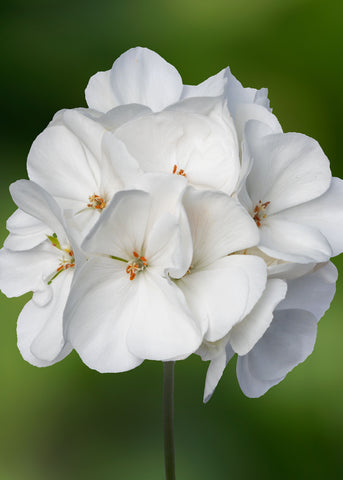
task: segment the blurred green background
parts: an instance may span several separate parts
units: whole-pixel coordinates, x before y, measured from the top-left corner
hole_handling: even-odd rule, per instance
[[[5,220],[15,208],[8,193],[8,184],[19,178],[26,178],[25,161],[32,141],[45,127],[55,112],[64,107],[85,106],[84,89],[90,76],[100,70],[109,69],[115,58],[128,48],[139,45],[152,48],[177,67],[186,83],[196,84],[228,65],[244,86],[268,87],[272,106],[285,131],[300,131],[316,138],[331,160],[333,175],[343,176],[342,153],[342,29],[343,1],[278,0],[173,0],[80,1],[11,0],[1,7],[0,26],[1,78],[1,241],[6,237]],[[158,362],[147,362],[133,371],[115,375],[101,375],[84,367],[75,352],[61,363],[46,369],[35,368],[23,361],[16,347],[16,318],[29,297],[9,300],[1,293],[0,442],[0,480],[91,479],[158,480],[163,478],[162,420],[161,415],[162,365]],[[343,419],[342,336],[343,281],[341,277],[332,307],[320,324],[317,344],[311,357],[262,398],[253,400],[245,398],[237,385],[234,364],[228,368],[212,400],[205,407],[202,402],[206,365],[196,356],[177,364],[175,391],[177,479],[342,479]],[[342,272],[343,260],[339,258],[334,261]]]

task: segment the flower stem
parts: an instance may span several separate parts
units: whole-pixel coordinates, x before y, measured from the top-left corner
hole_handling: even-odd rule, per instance
[[[174,409],[173,405],[174,385],[174,368],[175,362],[171,361],[169,362],[164,362],[163,400],[163,413],[164,435],[164,447],[165,469],[165,476],[166,480],[175,480],[175,460],[174,437],[174,428],[173,423]]]

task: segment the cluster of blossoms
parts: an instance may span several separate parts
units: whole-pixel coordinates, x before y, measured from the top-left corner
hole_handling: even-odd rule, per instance
[[[0,253],[0,288],[9,298],[33,290],[33,297],[24,307],[18,319],[18,345],[24,359],[36,366],[47,366],[59,361],[75,349],[85,364],[101,372],[121,372],[137,367],[144,359],[167,361],[184,359],[194,352],[210,362],[206,379],[204,399],[210,398],[228,362],[237,353],[237,377],[243,392],[249,397],[257,397],[282,380],[289,371],[311,353],[315,342],[317,323],[329,306],[334,294],[337,272],[329,258],[343,251],[343,181],[331,176],[328,160],[316,141],[299,133],[285,133],[269,107],[266,89],[243,88],[227,68],[197,86],[183,85],[178,71],[151,50],[134,47],[115,61],[111,70],[98,73],[91,78],[86,90],[87,107],[60,111],[33,143],[27,162],[29,180],[18,180],[9,189],[18,208],[7,222],[9,234]]]

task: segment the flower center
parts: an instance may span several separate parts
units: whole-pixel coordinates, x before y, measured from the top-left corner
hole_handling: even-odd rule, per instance
[[[58,268],[54,271],[48,282],[49,285],[61,272],[71,268],[75,267],[75,260],[74,253],[72,249],[68,247],[62,247],[55,232],[52,236],[47,236],[49,240],[53,247],[54,247],[62,252],[62,257],[60,257],[59,262]]]
[[[137,252],[133,252],[134,259],[132,259],[129,263],[128,261],[128,265],[126,269],[126,273],[129,274],[131,282],[135,278],[137,273],[144,270],[148,265],[147,260],[144,256],[140,256]]]
[[[87,207],[101,211],[106,207],[106,201],[101,196],[94,194],[90,196],[89,197],[89,202],[87,205]]]
[[[178,169],[176,164],[175,166],[174,164],[173,168],[173,172],[171,173],[178,175],[186,177],[186,172],[185,174],[184,169]]]
[[[66,248],[61,251],[66,252],[63,255],[60,260],[59,266],[56,271],[59,273],[60,272],[69,268],[75,267],[75,261],[74,254],[73,250],[69,249],[70,248]]]
[[[261,227],[263,219],[267,218],[266,217],[266,212],[265,214],[266,209],[270,203],[270,201],[269,201],[262,203],[261,200],[260,200],[253,210],[253,218],[255,221],[258,227]]]

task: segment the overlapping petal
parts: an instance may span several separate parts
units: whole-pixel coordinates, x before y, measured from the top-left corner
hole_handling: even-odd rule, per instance
[[[136,103],[148,106],[154,111],[159,111],[171,104],[177,102],[180,98],[182,91],[182,80],[176,69],[156,53],[146,48],[137,47],[129,50],[120,56],[114,63],[112,69],[108,72],[100,72],[91,78],[86,90],[86,98],[88,105],[92,108],[105,112],[116,106],[125,104]]]
[[[222,190],[228,193],[232,193],[236,187],[239,176],[240,163],[238,142],[233,122],[223,100],[215,98],[200,99],[192,98],[156,114],[147,114],[124,124],[115,131],[115,135],[124,142],[130,154],[137,159],[140,167],[145,172],[163,172],[184,175],[190,183],[204,189],[208,188]]]
[[[248,355],[238,358],[237,363],[237,377],[241,388],[245,395],[251,397],[257,397],[262,395],[272,386],[280,382],[288,372],[298,364],[304,361],[313,349],[316,337],[317,323],[315,317],[310,313],[304,310],[291,309],[293,310],[281,310],[275,313],[274,319],[270,327],[262,338]]]

